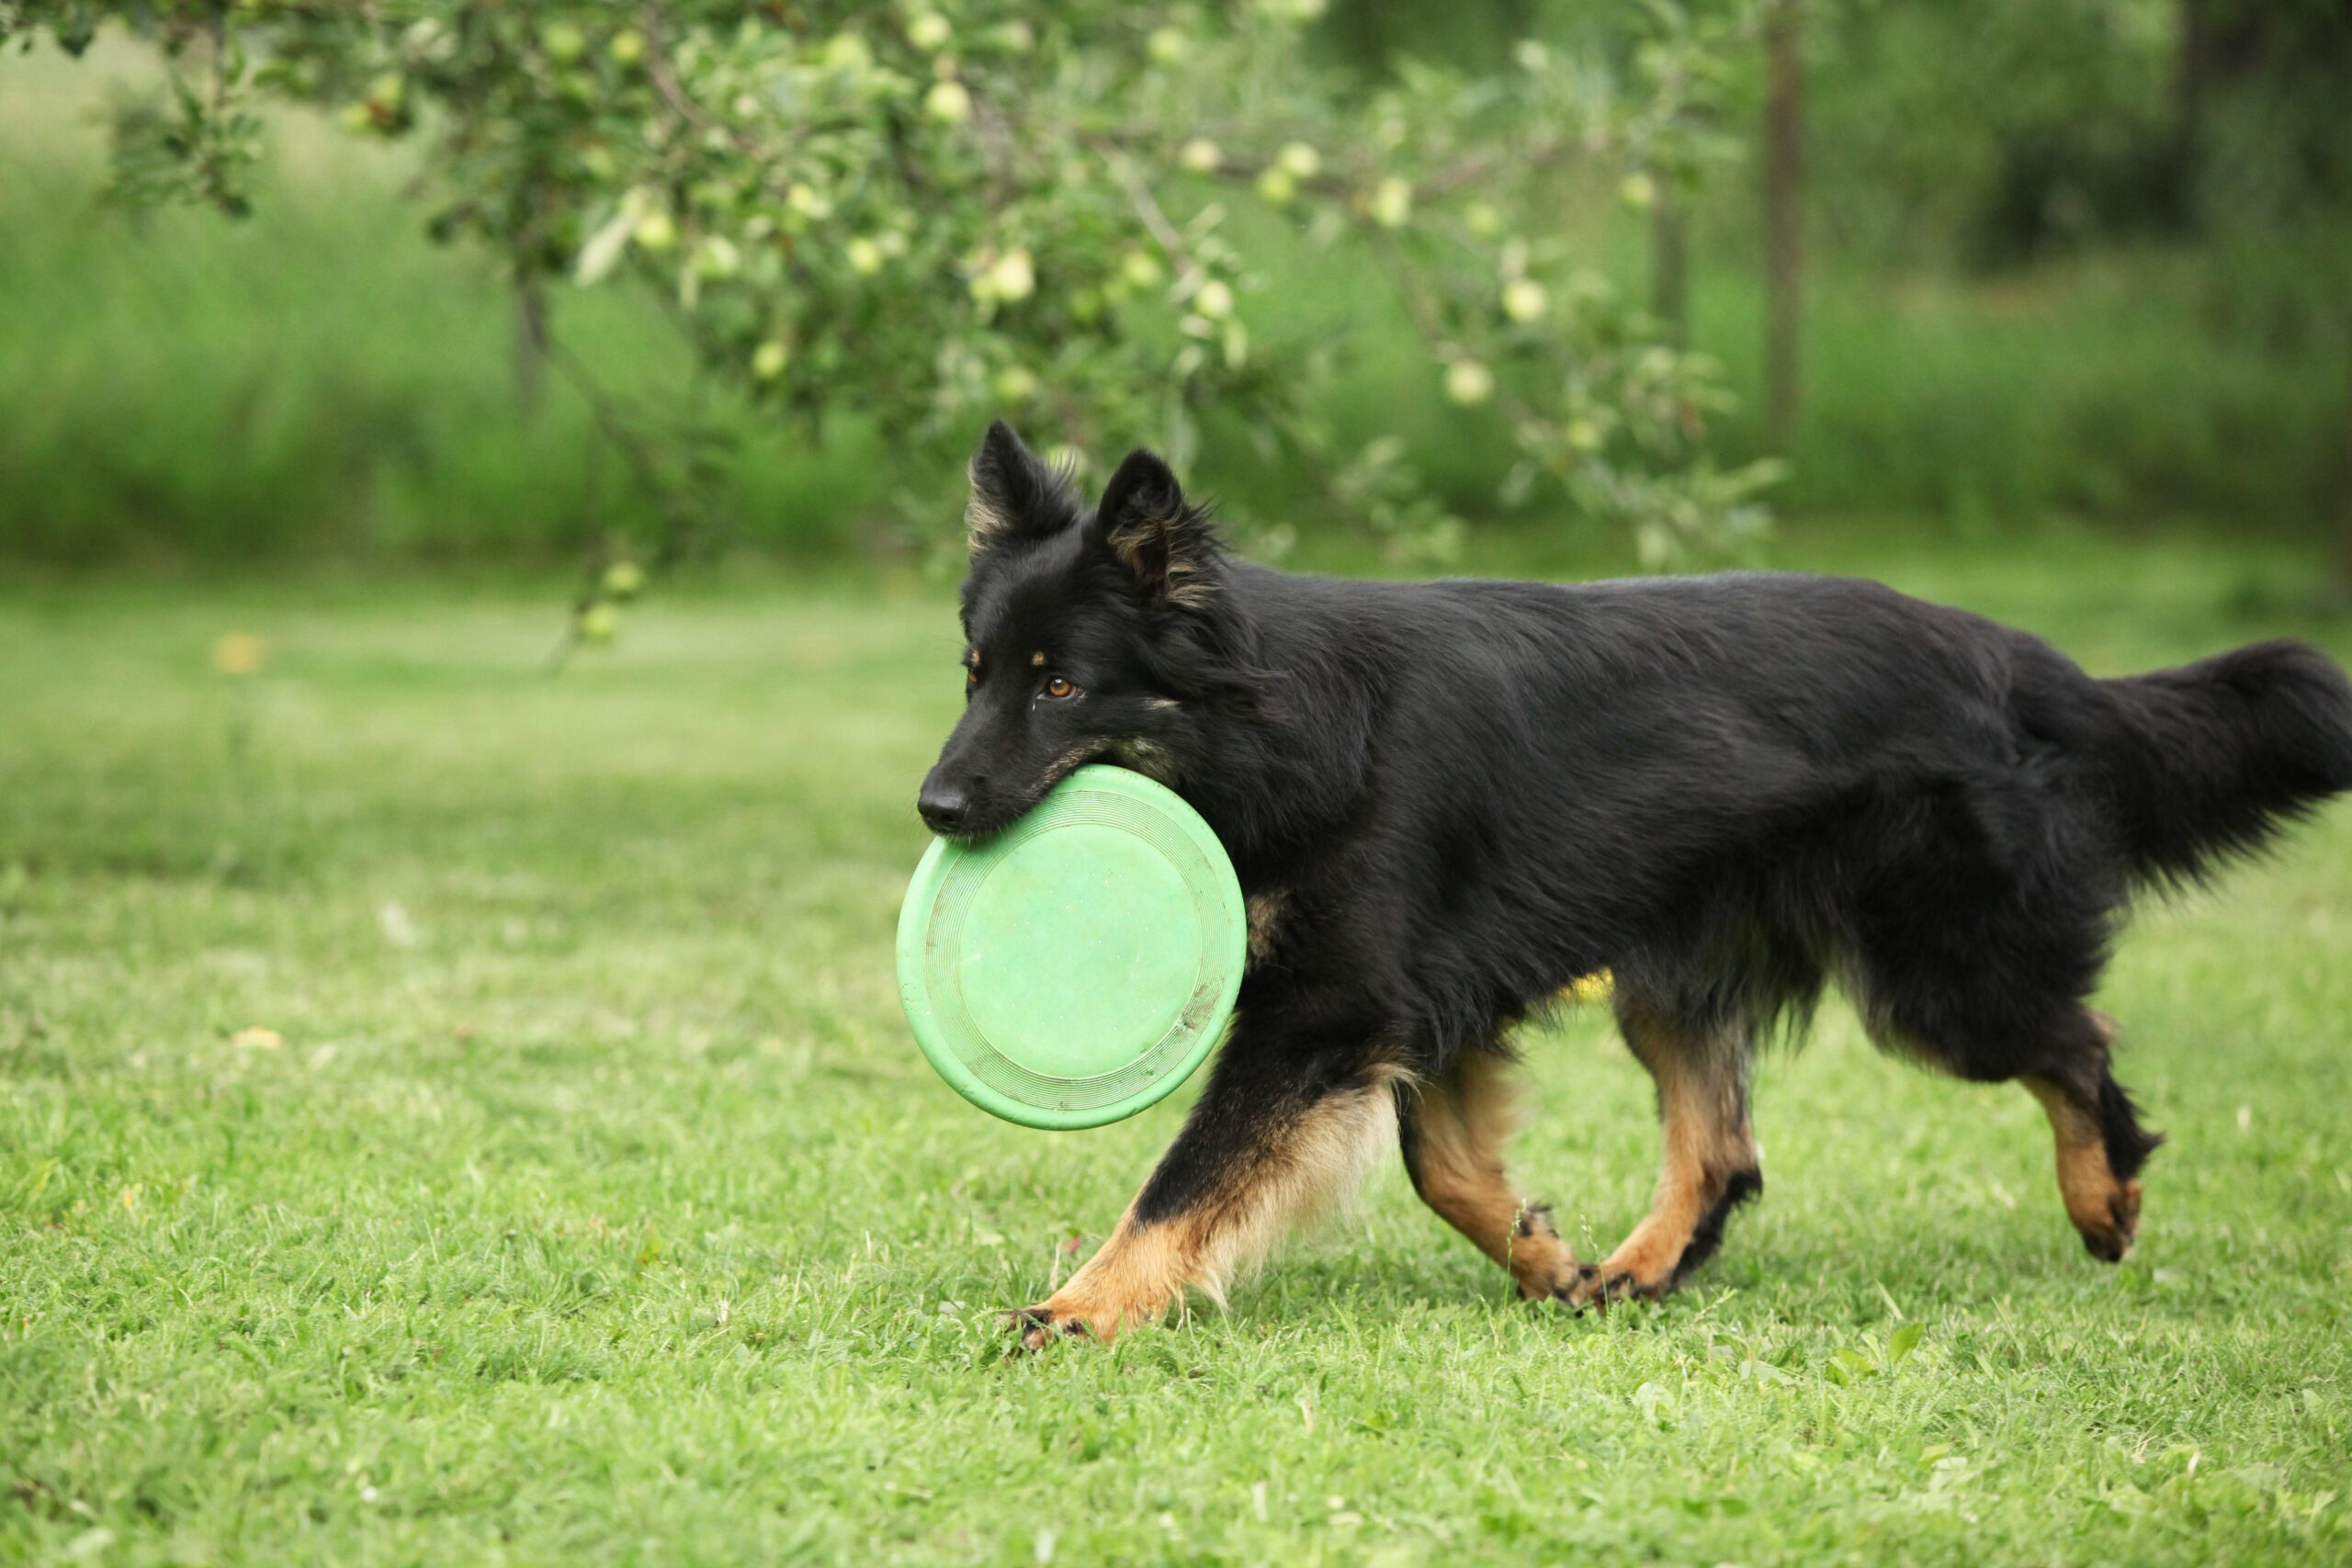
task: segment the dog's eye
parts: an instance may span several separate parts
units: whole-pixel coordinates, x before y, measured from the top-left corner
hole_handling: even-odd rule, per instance
[[[1066,699],[1075,694],[1077,689],[1071,682],[1060,675],[1048,677],[1044,686],[1044,695],[1053,699]]]

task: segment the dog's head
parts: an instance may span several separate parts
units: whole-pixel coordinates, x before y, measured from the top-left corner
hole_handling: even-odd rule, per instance
[[[934,832],[956,838],[980,837],[1012,824],[1068,773],[1090,761],[1114,761],[1174,783],[1185,734],[1186,659],[1198,656],[1200,623],[1214,612],[1226,573],[1216,536],[1204,511],[1188,502],[1169,467],[1147,451],[1133,451],[1112,476],[1091,512],[1077,497],[1071,475],[1039,462],[1008,425],[993,423],[970,464],[970,570],[962,592],[967,708],[920,791],[919,812]]]

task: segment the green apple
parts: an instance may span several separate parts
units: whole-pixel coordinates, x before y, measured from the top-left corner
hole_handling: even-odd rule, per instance
[[[586,37],[580,28],[569,22],[556,21],[542,27],[539,36],[541,46],[550,60],[560,64],[570,64],[582,57],[587,46]]]
[[[1121,259],[1121,276],[1135,288],[1147,289],[1155,287],[1164,279],[1165,272],[1158,258],[1148,252],[1139,249],[1127,251]]]
[[[699,242],[693,254],[694,267],[703,277],[724,278],[735,276],[741,269],[741,253],[730,240],[719,235],[708,235]]]
[[[1549,296],[1543,285],[1531,279],[1520,278],[1508,283],[1502,293],[1501,301],[1503,311],[1513,321],[1531,322],[1543,317],[1549,308]]]
[[[828,39],[822,53],[823,62],[829,69],[849,73],[862,73],[871,68],[873,62],[871,48],[859,33],[845,31]]]
[[[1445,372],[1443,385],[1447,398],[1458,405],[1468,407],[1484,403],[1492,396],[1495,385],[1492,372],[1479,361],[1465,358],[1453,362]]]
[[[969,119],[972,108],[971,96],[959,81],[948,80],[935,83],[927,93],[923,101],[923,112],[933,119],[944,124],[960,124]]]
[[[991,291],[996,299],[1015,303],[1029,297],[1035,291],[1035,278],[1033,260],[1027,249],[1016,247],[1002,253],[991,265],[988,274]]]
[[[666,210],[656,209],[645,213],[638,220],[633,231],[633,238],[641,248],[655,253],[666,252],[676,245],[677,231],[674,220]]]

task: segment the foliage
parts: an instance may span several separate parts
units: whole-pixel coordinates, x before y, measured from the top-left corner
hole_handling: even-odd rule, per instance
[[[2177,201],[2169,194],[2173,134],[2169,90],[2177,0],[1851,0],[1819,9],[1808,39],[1815,118],[1840,133],[1813,141],[1810,150],[1824,199],[1818,207],[1836,241],[1855,254],[1934,260],[1956,253],[1978,261],[2019,259],[2037,248],[2178,220]]]
[[[2341,216],[2352,209],[2352,136],[2346,133],[2344,107],[2352,91],[2352,10],[2336,0],[2181,0],[2184,31],[2179,83],[2192,201],[2207,223],[2236,229],[2302,229],[2315,212]],[[2327,281],[2340,291],[2352,288],[2340,265]]]
[[[2344,133],[2342,106],[2352,88],[2352,10],[2328,0],[1846,0],[1815,9],[1807,38],[1815,125],[1835,130],[1812,140],[1821,218],[1852,254],[2007,266],[2102,240],[2301,225],[2317,214],[2352,209],[2352,138]]]
[[[1417,324],[1430,375],[1455,403],[1489,412],[1513,445],[1512,495],[1549,488],[1593,516],[1642,521],[1658,555],[1718,543],[1758,521],[1749,499],[1770,470],[1713,471],[1702,438],[1724,398],[1704,359],[1672,349],[1558,231],[1552,215],[1572,180],[1642,196],[1652,167],[1688,174],[1724,155],[1690,128],[1739,31],[1736,17],[1694,27],[1672,6],[1657,6],[1634,69],[1525,41],[1498,74],[1407,66],[1372,90],[1309,59],[1301,39],[1322,0],[1146,8],[1103,1],[1047,8],[993,0],[754,6],[664,0],[637,7],[403,0],[345,7],[268,0],[64,5],[0,5],[0,32],[81,45],[99,15],[140,26],[180,60],[170,104],[121,118],[119,187],[141,199],[176,191],[236,210],[262,134],[248,104],[264,96],[333,107],[359,136],[428,138],[433,232],[490,245],[504,261],[537,334],[555,284],[628,280],[659,293],[707,374],[814,437],[850,418],[882,429],[912,474],[938,473],[990,414],[1006,414],[1078,454],[1149,440],[1186,465],[1207,413],[1232,414],[1275,457],[1302,464],[1399,550],[1444,553],[1455,529],[1392,446],[1343,446],[1325,412],[1350,370],[1349,300],[1300,322],[1261,294],[1265,235],[1369,252]],[[657,491],[694,496],[708,466],[677,432],[616,416],[610,439]],[[911,489],[901,503],[934,536],[953,513],[936,492]],[[657,550],[679,549],[695,519],[681,509]]]

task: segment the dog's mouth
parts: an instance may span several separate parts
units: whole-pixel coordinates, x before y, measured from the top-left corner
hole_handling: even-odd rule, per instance
[[[1080,767],[1113,755],[1113,742],[1094,741],[1069,751],[1054,761],[1032,785],[1016,796],[991,803],[984,814],[977,814],[950,831],[939,835],[956,842],[968,844],[990,838],[1014,826],[1061,783]]]

